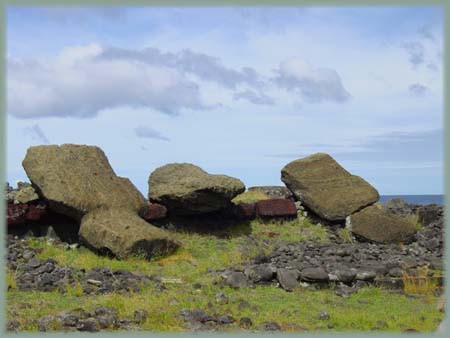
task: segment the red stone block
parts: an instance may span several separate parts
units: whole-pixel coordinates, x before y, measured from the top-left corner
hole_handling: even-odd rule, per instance
[[[240,203],[235,206],[234,211],[234,216],[235,216],[239,219],[250,219],[255,217],[256,216],[255,209],[255,203]]]
[[[261,200],[256,203],[256,215],[263,217],[297,217],[297,211],[295,205],[291,200],[285,199],[269,199],[267,200]]]
[[[39,204],[37,205],[29,205],[28,211],[26,215],[26,219],[32,221],[36,221],[40,219],[46,214],[46,209],[45,205]]]
[[[26,204],[18,204],[8,203],[7,210],[7,223],[8,227],[16,225],[25,223],[26,219],[26,215],[28,211],[29,206]]]
[[[167,214],[167,208],[164,206],[160,204],[154,203],[149,203],[147,207],[143,213],[142,214],[142,218],[143,218],[148,221],[165,218]]]

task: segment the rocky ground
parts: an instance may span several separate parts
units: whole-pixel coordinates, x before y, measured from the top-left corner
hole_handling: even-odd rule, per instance
[[[442,206],[430,205],[422,207],[414,205],[403,204],[400,209],[395,203],[391,203],[391,207],[396,213],[411,214],[420,209],[422,223],[422,227],[416,234],[412,242],[408,244],[400,244],[396,243],[386,244],[363,242],[359,242],[351,238],[347,243],[332,231],[329,237],[331,241],[323,244],[310,241],[291,243],[282,243],[270,254],[257,257],[243,267],[228,269],[222,272],[226,283],[233,287],[239,287],[257,283],[278,283],[284,290],[291,291],[300,283],[307,284],[334,282],[338,283],[337,294],[346,297],[360,288],[372,284],[381,285],[399,289],[403,287],[404,275],[420,277],[422,271],[427,270],[427,277],[435,279],[437,284],[443,285],[442,275],[435,275],[435,271],[441,271],[443,267],[443,244],[444,210]]]
[[[235,250],[245,257],[236,265],[228,266],[222,262],[214,268],[208,268],[205,274],[207,281],[197,276],[192,281],[192,293],[208,292],[211,298],[200,307],[194,302],[179,302],[176,298],[170,299],[180,309],[172,314],[182,330],[199,331],[249,330],[264,331],[309,331],[312,327],[296,320],[289,323],[273,320],[262,320],[258,317],[262,308],[244,297],[234,297],[231,290],[254,291],[270,293],[273,287],[293,298],[301,289],[317,293],[330,292],[340,299],[354,299],[355,295],[361,294],[360,304],[374,301],[366,295],[371,286],[390,289],[389,293],[404,293],[404,275],[423,278],[422,270],[426,269],[426,277],[437,282],[432,297],[438,297],[442,283],[443,223],[443,207],[431,205],[424,208],[404,204],[400,207],[394,203],[391,207],[395,213],[416,214],[421,209],[423,225],[414,241],[408,244],[379,244],[357,241],[351,237],[344,237],[338,228],[326,228],[326,241],[311,240],[290,242],[283,235],[283,231],[290,232],[292,228],[283,229],[283,221],[243,236]],[[69,244],[53,238],[44,237],[36,243],[33,237],[26,239],[8,235],[8,269],[14,278],[14,294],[41,293],[57,293],[64,297],[77,289],[79,299],[112,295],[131,297],[151,288],[156,295],[170,293],[174,286],[186,287],[182,277],[168,277],[154,270],[140,273],[124,268],[115,269],[107,266],[95,266],[91,268],[63,264],[45,254],[49,247],[65,255],[76,255],[82,248],[79,243]],[[43,331],[62,330],[66,331],[137,330],[144,329],[152,312],[144,306],[132,308],[126,315],[122,315],[119,306],[74,306],[82,301],[77,300],[73,307],[40,316],[35,316],[29,321],[14,319],[21,316],[20,311],[32,311],[35,302],[17,301],[9,305],[7,330],[18,331],[31,327],[35,330]],[[330,318],[331,311],[324,305],[314,316],[313,321],[325,324],[328,330],[336,328]],[[374,322],[372,329],[378,330],[389,329],[388,321],[381,319]],[[264,243],[270,244],[265,252],[259,250]],[[237,312],[227,309],[233,302]],[[256,249],[253,255],[247,253],[250,248]],[[190,269],[196,269],[195,265],[189,264]],[[290,311],[288,307],[280,311]]]
[[[442,320],[444,207],[436,205],[420,206],[394,200],[385,205],[378,204],[378,191],[362,178],[351,174],[327,154],[319,153],[289,163],[280,171],[285,187],[255,187],[245,192],[245,186],[239,179],[223,175],[211,174],[192,164],[171,163],[150,172],[148,200],[127,179],[116,175],[103,151],[99,147],[80,145],[30,147],[22,164],[32,184],[19,182],[17,190],[7,186],[7,326],[10,331],[95,331],[106,330],[194,331],[357,331],[377,330],[401,332],[434,331]]]

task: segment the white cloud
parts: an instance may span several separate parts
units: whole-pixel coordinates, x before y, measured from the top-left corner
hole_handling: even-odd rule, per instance
[[[99,110],[121,106],[143,106],[152,108],[171,115],[177,114],[184,109],[207,109],[208,107],[203,103],[198,85],[173,68],[149,65],[135,60],[105,59],[97,57],[104,51],[99,45],[89,45],[64,49],[55,60],[34,60],[8,59],[8,79],[7,83],[8,101],[8,113],[20,118],[45,117],[55,116],[90,117],[95,116]]]
[[[349,99],[350,95],[344,87],[341,79],[338,73],[334,70],[327,68],[315,68],[307,62],[299,58],[292,58],[281,63],[279,68],[275,71],[279,74],[272,80],[281,87],[298,93],[305,99],[310,102],[330,101],[343,102]]]

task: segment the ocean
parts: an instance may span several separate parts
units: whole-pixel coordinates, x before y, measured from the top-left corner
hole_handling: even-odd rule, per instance
[[[394,198],[399,198],[404,199],[406,203],[415,204],[439,204],[443,205],[444,203],[444,195],[381,195],[380,198],[379,202],[384,203]]]

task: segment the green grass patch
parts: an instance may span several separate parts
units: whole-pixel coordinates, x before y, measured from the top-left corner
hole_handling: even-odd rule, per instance
[[[87,312],[98,306],[112,306],[118,309],[120,317],[133,317],[134,310],[141,309],[148,311],[149,317],[142,328],[151,331],[184,331],[183,321],[179,316],[179,310],[199,308],[210,314],[218,313],[232,315],[238,322],[241,317],[250,317],[254,324],[254,328],[266,321],[277,321],[286,332],[304,329],[311,331],[401,331],[411,328],[425,333],[435,330],[445,315],[435,308],[439,298],[430,293],[412,298],[399,294],[393,294],[378,288],[366,288],[346,299],[336,296],[331,288],[320,290],[305,289],[300,286],[290,293],[274,286],[257,286],[253,288],[233,289],[216,283],[221,278],[207,272],[211,269],[215,270],[239,265],[261,253],[270,253],[280,241],[295,242],[309,240],[324,242],[328,241],[328,232],[324,226],[311,224],[308,220],[270,221],[256,219],[249,222],[229,227],[227,236],[181,231],[175,233],[183,245],[172,256],[149,260],[136,257],[125,260],[99,256],[84,248],[68,250],[39,239],[28,240],[31,246],[41,249],[39,258],[54,258],[62,265],[88,269],[98,266],[114,269],[126,269],[134,272],[182,279],[180,284],[165,284],[167,290],[161,291],[154,285],[145,286],[140,292],[128,294],[83,295],[79,283],[69,287],[64,295],[57,292],[22,292],[17,289],[13,273],[8,273],[7,282],[10,287],[7,293],[7,318],[19,320],[24,330],[37,331],[37,319],[44,316],[83,307]],[[224,292],[229,298],[228,305],[216,302],[216,294]],[[330,314],[329,320],[319,320],[318,316],[323,310]],[[228,330],[238,330],[238,324],[228,325]],[[200,283],[202,288],[194,288],[193,283]],[[243,306],[244,300],[250,306]]]
[[[251,191],[247,191],[235,197],[232,201],[232,202],[236,204],[244,202],[244,203],[248,203],[257,202],[257,201],[271,199],[268,195],[263,192],[259,190],[253,190]]]

